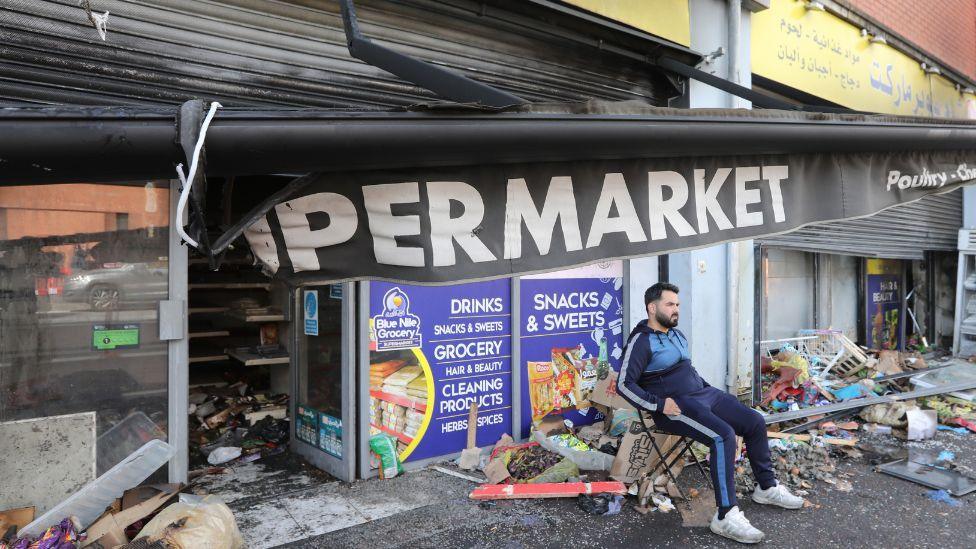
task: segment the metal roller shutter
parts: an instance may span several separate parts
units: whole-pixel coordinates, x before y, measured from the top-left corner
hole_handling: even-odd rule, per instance
[[[0,104],[175,104],[195,97],[220,101],[227,106],[271,105],[357,108],[401,106],[436,99],[429,93],[348,55],[337,2],[322,0],[269,1],[265,0],[90,0],[94,12],[110,11],[107,41],[101,41],[77,0],[4,0],[0,13]],[[482,16],[483,3],[466,0],[358,0],[357,9],[364,34],[387,47],[457,71],[530,100],[636,99],[655,105],[665,105],[671,89],[665,78],[643,63],[574,42],[551,23],[514,14],[498,17]]]
[[[765,245],[815,252],[894,259],[923,259],[925,250],[956,251],[958,232],[962,225],[962,198],[961,189],[941,195],[931,195],[915,202],[894,207],[867,218],[811,225],[796,231],[760,240]]]

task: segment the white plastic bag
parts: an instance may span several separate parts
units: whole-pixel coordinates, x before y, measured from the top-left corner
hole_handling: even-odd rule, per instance
[[[935,410],[922,410],[918,408],[914,408],[907,411],[908,429],[907,440],[922,440],[934,437],[938,426],[937,413]]]
[[[164,540],[168,547],[179,549],[243,549],[243,541],[232,512],[228,506],[215,496],[207,496],[197,503],[181,502],[172,504],[164,509],[141,530],[137,538],[148,537],[150,541]],[[186,520],[180,525],[182,519]]]
[[[238,447],[221,447],[213,450],[209,455],[207,461],[212,465],[217,465],[228,462],[241,456],[242,452],[242,448]]]

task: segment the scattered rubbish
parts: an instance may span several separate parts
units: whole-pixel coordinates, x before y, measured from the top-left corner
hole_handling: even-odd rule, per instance
[[[395,439],[387,435],[381,433],[371,437],[369,441],[370,448],[375,454],[379,456],[380,461],[379,476],[383,479],[392,478],[403,472],[402,466],[398,457]]]
[[[239,549],[243,547],[243,540],[232,512],[228,506],[215,496],[208,496],[198,503],[177,502],[167,507],[144,526],[135,539],[126,549],[134,549],[144,547],[165,547],[169,549],[192,549],[196,548],[219,549]]]
[[[79,538],[79,533],[82,529],[78,522],[72,518],[64,518],[56,524],[45,529],[37,535],[32,535],[28,533],[9,546],[12,549],[76,549]],[[4,542],[0,547],[7,546]]]
[[[817,442],[821,442],[825,444],[848,446],[856,446],[858,439],[848,439],[828,437],[813,437],[812,435],[804,434],[782,433],[769,431],[766,435],[770,438],[792,440],[804,442],[810,442],[813,438]]]
[[[658,510],[664,513],[668,513],[676,509],[674,505],[669,497],[663,495],[653,494],[651,497],[651,502],[656,506]]]
[[[911,406],[902,402],[894,402],[885,404],[878,404],[866,407],[858,414],[861,418],[870,423],[880,424],[900,428],[905,428],[908,422],[906,415]]]
[[[656,469],[659,464],[659,458],[653,450],[650,436],[643,429],[639,422],[632,422],[630,427],[621,440],[619,448],[610,468],[610,477],[628,483],[635,481]],[[665,455],[672,447],[680,442],[681,437],[671,435],[655,434],[654,441]],[[672,468],[672,472],[676,476],[680,473],[683,462],[679,460]]]
[[[976,432],[976,421],[973,421],[961,418],[955,418],[948,420],[949,424],[962,426],[973,432]]]
[[[848,480],[842,479],[838,479],[834,484],[834,489],[843,492],[848,492],[852,491],[853,487],[852,483]]]
[[[86,532],[87,538],[82,547],[94,544],[101,547],[113,547],[128,543],[128,539],[125,534],[125,529],[134,523],[147,517],[177,495],[181,487],[180,483],[132,488],[126,491],[121,500],[121,509],[116,511],[112,508],[106,512],[88,528]]]
[[[99,475],[103,474],[151,439],[166,440],[166,433],[144,413],[140,411],[131,413],[97,438],[96,446],[97,454],[97,471]]]
[[[492,459],[486,466],[483,471],[487,479],[487,482],[491,484],[497,484],[503,482],[511,477],[511,475],[506,464],[503,459]]]
[[[571,476],[578,476],[578,467],[570,461],[555,453],[541,447],[538,443],[533,442],[500,449],[496,449],[496,453],[492,456],[492,460],[500,460],[505,465],[510,476],[517,482],[558,482],[558,480],[541,480],[540,478],[553,478],[559,476],[565,476],[564,481]],[[569,468],[565,465],[558,469],[555,468],[564,463],[569,463]]]
[[[860,398],[867,395],[869,391],[866,387],[859,383],[850,385],[832,392],[833,396],[840,401],[846,401],[851,399]]]
[[[486,479],[476,477],[455,471],[439,466],[434,465],[430,467],[432,469],[445,474],[466,480],[480,484],[486,483]]]
[[[581,494],[577,497],[577,505],[586,512],[592,515],[615,515],[620,513],[622,506],[623,496],[614,494],[604,493],[595,495]]]
[[[878,466],[877,471],[932,488],[945,491],[954,496],[963,496],[976,490],[976,481],[954,470],[944,467],[939,467],[932,464],[938,460],[913,457],[898,460]]]
[[[638,411],[631,409],[620,409],[614,410],[609,430],[609,435],[614,437],[623,435],[628,429],[631,423],[639,420]]]
[[[787,486],[791,491],[809,489],[813,482],[820,481],[828,482],[835,481],[836,467],[835,461],[830,454],[830,447],[823,445],[816,445],[797,440],[781,439],[770,439],[769,443],[773,466],[776,472],[777,480]],[[752,492],[756,484],[751,467],[739,465],[736,470],[735,480],[737,493],[745,495]]]
[[[214,449],[209,455],[207,461],[212,465],[219,465],[231,461],[240,457],[242,453],[242,447],[226,446]]]
[[[252,387],[242,380],[230,385],[220,386],[208,386],[190,394],[189,399],[195,409],[189,416],[190,421],[191,465],[197,467],[211,463],[208,458],[219,448],[228,447],[241,447],[239,456],[220,463],[247,463],[282,453],[287,446],[291,425],[287,418],[288,395],[254,391]],[[303,431],[303,423],[295,427],[304,436],[312,436]],[[227,455],[227,450],[217,455]]]
[[[892,434],[892,426],[888,425],[884,425],[876,423],[867,423],[862,426],[862,428],[865,432],[881,434]]]
[[[950,462],[955,460],[955,453],[947,450],[942,450],[939,454],[936,459],[937,462]]]
[[[951,507],[959,507],[964,505],[964,502],[954,499],[945,489],[927,491],[926,495],[930,500],[947,504]]]
[[[917,408],[913,408],[906,412],[908,427],[908,440],[923,440],[931,438],[935,436],[937,425],[937,412],[934,410],[921,410]]]
[[[976,398],[976,368],[971,364],[959,362],[929,366],[920,354],[894,351],[873,351],[879,358],[869,357],[857,350],[865,359],[855,358],[846,366],[834,360],[838,356],[845,356],[849,352],[842,334],[828,331],[811,331],[803,330],[800,337],[762,342],[762,392],[764,397],[761,406],[767,425],[855,409],[878,404],[945,395],[956,395],[961,403],[968,403],[967,398]],[[810,379],[804,379],[803,363],[797,357],[807,361],[811,375]],[[906,427],[892,422],[866,418],[870,422]],[[940,418],[946,415],[940,410]]]
[[[19,530],[34,520],[35,514],[35,506],[10,509],[4,511],[0,511],[0,536],[4,536],[6,532],[12,528]]]
[[[938,431],[947,431],[952,432],[963,435],[969,434],[970,430],[964,427],[953,427],[945,425],[939,425],[937,428]]]
[[[593,449],[572,435],[557,435],[557,440],[553,441],[553,437],[544,437],[541,433],[536,432],[532,433],[532,440],[538,443],[548,451],[553,452],[570,460],[581,470],[588,471],[609,471],[615,459],[614,455],[605,454]]]
[[[546,438],[559,448],[565,448],[578,451],[587,452],[591,451],[589,445],[573,435],[566,433],[568,434],[553,435]]]
[[[175,450],[165,442],[158,440],[151,440],[134,453],[80,490],[76,492],[23,528],[22,532],[27,535],[40,535],[45,528],[66,516],[76,517],[81,529],[86,528],[94,522],[115,499],[121,497],[125,490],[137,486],[168,461],[175,454]]]
[[[580,494],[609,493],[623,496],[626,492],[626,487],[622,482],[614,481],[591,482],[593,483],[577,482],[496,485],[483,485],[476,488],[468,497],[475,500],[490,499],[524,499],[574,497]]]

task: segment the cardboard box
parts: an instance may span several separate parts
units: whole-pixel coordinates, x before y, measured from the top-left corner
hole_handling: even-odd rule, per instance
[[[658,465],[659,459],[652,446],[650,437],[643,430],[639,422],[633,422],[621,440],[620,446],[610,470],[610,477],[625,483],[632,483],[647,474]],[[679,436],[662,434],[653,436],[662,453],[667,454],[668,450],[681,440]],[[680,470],[682,463],[680,462],[675,464],[673,469],[676,475]],[[673,454],[669,460],[674,458]]]
[[[632,410],[635,408],[617,393],[617,385],[618,373],[612,370],[607,377],[598,381],[590,398],[591,402],[605,406],[611,409],[628,409]]]

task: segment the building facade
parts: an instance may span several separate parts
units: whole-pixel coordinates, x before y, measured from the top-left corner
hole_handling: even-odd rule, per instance
[[[709,383],[749,399],[762,340],[789,338],[804,329],[838,329],[864,345],[904,347],[915,333],[938,346],[951,345],[957,293],[956,233],[976,221],[976,197],[969,189],[890,209],[870,218],[812,225],[795,232],[662,255],[601,262],[572,269],[445,286],[307,279],[297,284],[258,278],[242,239],[217,274],[182,244],[173,225],[180,203],[178,182],[167,180],[0,187],[0,334],[0,421],[93,412],[95,437],[104,436],[127,417],[143,415],[150,435],[167,438],[177,449],[169,477],[183,481],[188,469],[187,395],[192,385],[210,383],[231,369],[258,365],[268,387],[291,395],[292,449],[341,478],[367,477],[375,473],[367,439],[379,431],[397,437],[400,455],[410,467],[455,454],[463,448],[469,405],[479,403],[478,445],[488,445],[504,432],[524,437],[533,421],[558,408],[576,423],[598,420],[600,413],[575,394],[548,395],[542,388],[570,362],[592,390],[601,369],[618,369],[629,328],[644,317],[643,289],[664,278],[681,286],[683,330],[690,335],[695,365]],[[357,1],[363,32],[375,41],[537,104],[599,100],[688,109],[750,109],[749,101],[697,79],[685,78],[647,62],[653,54],[685,61],[714,76],[793,105],[908,116],[974,118],[974,48],[953,49],[930,24],[972,38],[976,18],[931,9],[906,20],[903,7],[877,2],[692,0],[509,2]],[[196,97],[223,103],[225,107],[341,109],[367,113],[422,104],[439,108],[433,92],[350,56],[339,2],[161,1],[139,3],[92,2],[92,10],[111,12],[104,38],[84,10],[59,2],[14,1],[0,10],[6,63],[0,70],[0,100],[4,106],[96,105],[171,106]],[[206,201],[220,205],[205,222],[224,228],[290,179],[280,174],[214,178]],[[233,350],[273,340],[288,353],[256,357]],[[883,303],[870,301],[878,293],[892,294]]]

